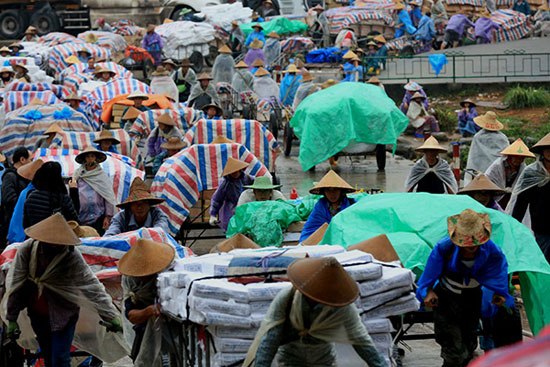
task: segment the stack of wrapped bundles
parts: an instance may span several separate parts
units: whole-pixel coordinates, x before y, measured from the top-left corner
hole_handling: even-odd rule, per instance
[[[161,305],[164,312],[206,326],[212,337],[216,353],[211,356],[211,362],[217,366],[225,366],[244,361],[246,354],[271,303],[280,290],[292,286],[286,277],[286,269],[291,262],[299,258],[333,256],[342,264],[359,286],[360,296],[355,303],[363,321],[377,348],[385,356],[389,367],[392,348],[392,325],[387,317],[417,310],[419,305],[412,290],[414,279],[412,272],[396,265],[377,262],[370,254],[357,250],[347,251],[341,246],[318,245],[314,246],[296,246],[279,248],[237,249],[227,253],[218,253],[178,260],[175,268],[159,275],[158,284]]]

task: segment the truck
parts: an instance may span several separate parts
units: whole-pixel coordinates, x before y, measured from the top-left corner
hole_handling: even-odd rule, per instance
[[[75,35],[79,33],[90,29],[99,17],[105,18],[106,22],[111,22],[126,19],[130,19],[139,25],[144,26],[149,23],[160,24],[166,18],[177,19],[182,9],[189,9],[194,12],[200,12],[203,7],[217,5],[226,2],[226,0],[95,0],[55,0],[51,1],[19,0],[0,0],[0,39],[16,39],[21,38],[27,27],[33,25],[40,36],[52,32],[61,31]]]

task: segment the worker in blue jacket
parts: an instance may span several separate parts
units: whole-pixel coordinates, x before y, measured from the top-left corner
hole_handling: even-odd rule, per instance
[[[445,367],[464,367],[469,363],[477,346],[476,332],[481,314],[482,294],[482,286],[493,292],[492,303],[499,307],[505,304],[513,308],[513,298],[509,295],[508,265],[502,250],[490,240],[492,228],[488,213],[479,213],[467,208],[462,213],[447,218],[448,232],[449,236],[444,238],[437,243],[430,254],[424,271],[418,283],[417,298],[428,307],[433,307],[435,335],[436,341],[441,347],[441,355]]]
[[[409,14],[406,9],[405,5],[401,2],[397,2],[394,6],[393,12],[393,16],[396,27],[395,34],[395,38],[399,38],[405,35],[405,33],[411,35],[415,33],[416,29],[413,24]]]
[[[280,87],[279,98],[283,106],[292,106],[293,104],[294,98],[298,88],[302,82],[303,77],[300,75],[298,75],[298,70],[295,64],[290,64],[284,72],[286,74],[280,83]]]
[[[355,203],[355,200],[345,195],[355,190],[337,174],[332,170],[331,170],[310,190],[310,194],[323,195],[315,205],[304,226],[300,236],[300,243],[309,237],[325,223],[329,224],[334,216]]]
[[[252,27],[254,31],[249,34],[245,42],[245,46],[247,46],[247,47],[252,43],[254,39],[257,39],[262,42],[262,46],[265,45],[265,36],[263,32],[263,28],[259,23],[255,23]]]

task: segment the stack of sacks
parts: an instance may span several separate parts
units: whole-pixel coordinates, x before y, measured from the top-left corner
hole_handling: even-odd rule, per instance
[[[209,53],[209,42],[215,39],[215,31],[213,26],[209,24],[184,21],[178,21],[164,24],[156,27],[155,32],[159,34],[163,39],[164,43],[163,52],[165,58],[170,58],[176,60],[181,60],[185,58],[189,58],[195,51],[199,52],[206,57]]]
[[[279,291],[291,285],[287,282],[238,284],[225,278],[203,278],[236,274],[246,274],[246,269],[239,265],[239,260],[248,257],[267,259],[268,262],[254,261],[247,274],[257,274],[262,268],[268,271],[287,268],[278,268],[272,260],[288,258],[318,257],[333,256],[342,264],[359,286],[361,295],[355,303],[361,314],[362,319],[377,348],[385,356],[389,366],[392,349],[391,324],[387,317],[417,310],[419,306],[412,291],[413,275],[410,271],[393,265],[375,262],[370,254],[358,250],[346,251],[340,246],[317,245],[278,248],[246,249],[237,249],[228,253],[207,255],[179,260],[173,270],[159,275],[160,302],[164,311],[202,325],[207,325],[212,336],[217,352],[213,357],[213,364],[223,366],[243,360],[266,313],[271,302]],[[284,273],[273,277],[285,277]]]
[[[240,24],[250,23],[251,21],[252,9],[243,6],[241,2],[236,2],[232,4],[224,4],[204,7],[198,15],[201,17],[207,16],[205,22],[214,25],[216,25],[227,30],[231,30],[232,26],[232,21],[236,21]]]
[[[53,83],[54,78],[47,75],[44,70],[40,69],[40,67],[35,64],[35,59],[32,57],[9,57],[5,58],[0,56],[0,64],[3,67],[8,67],[13,66],[22,62],[28,70],[28,75],[30,76],[32,83]]]
[[[36,42],[27,42],[23,41],[19,43],[24,47],[22,53],[30,57],[34,58],[36,65],[45,65],[47,61],[49,53],[50,47],[47,45]]]

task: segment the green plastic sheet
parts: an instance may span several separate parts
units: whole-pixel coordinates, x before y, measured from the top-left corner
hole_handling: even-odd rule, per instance
[[[268,35],[267,34],[271,32],[275,32],[280,35],[288,34],[293,33],[302,33],[308,29],[308,25],[300,21],[296,20],[292,21],[286,18],[282,17],[278,17],[270,21],[260,23],[263,29],[264,34]],[[240,26],[242,30],[246,37],[253,31],[252,26],[255,22],[253,23],[243,24]]]
[[[380,87],[369,84],[350,82],[344,82],[308,96],[301,102],[290,123],[294,130],[295,135],[300,139],[299,163],[305,171],[329,158],[344,149],[351,143],[356,142],[376,144],[395,144],[399,135],[405,130],[409,122],[407,118]]]
[[[385,233],[405,266],[419,276],[422,272],[432,249],[439,240],[448,235],[446,218],[469,208],[479,212],[489,213],[492,224],[492,241],[501,247],[507,258],[510,273],[519,272],[523,300],[532,331],[536,333],[550,321],[550,267],[529,229],[507,214],[486,208],[466,195],[435,195],[423,193],[394,193],[370,195],[334,217],[329,226],[321,243],[348,246],[375,236]]]

